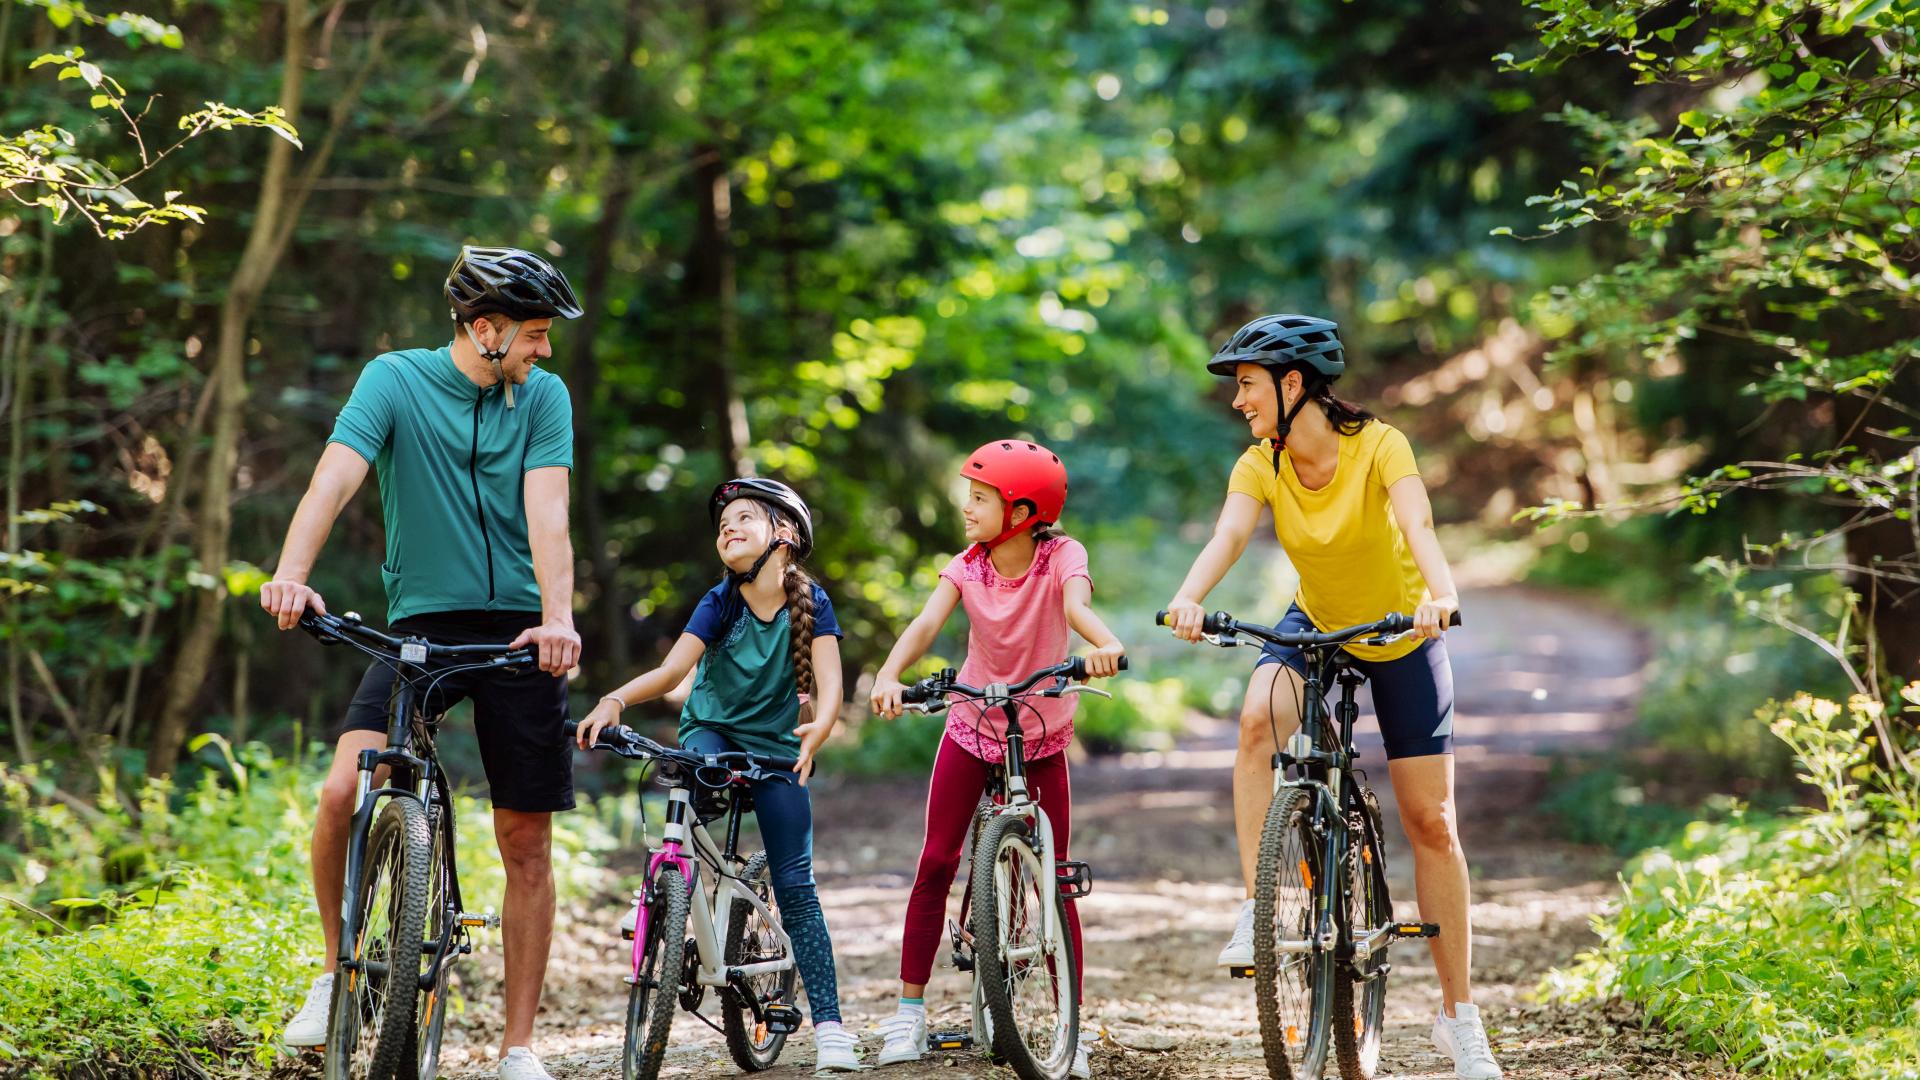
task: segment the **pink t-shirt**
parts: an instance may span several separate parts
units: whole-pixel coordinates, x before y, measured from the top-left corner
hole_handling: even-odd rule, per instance
[[[1063,536],[1040,542],[1028,571],[1016,580],[1000,576],[983,545],[975,544],[953,558],[939,575],[957,586],[970,624],[966,659],[958,681],[981,689],[994,682],[1013,682],[1068,658],[1069,630],[1062,591],[1071,577],[1090,578],[1086,549],[1079,542]],[[1064,750],[1071,740],[1077,698],[1024,698],[1020,716],[1028,760],[1037,760]],[[984,709],[974,701],[955,698],[949,713],[947,732],[961,748],[990,763],[1004,760],[1005,717],[999,709]]]

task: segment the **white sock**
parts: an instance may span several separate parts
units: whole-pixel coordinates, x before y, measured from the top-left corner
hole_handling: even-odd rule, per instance
[[[926,1015],[926,1007],[924,1001],[917,1003],[909,1003],[901,1000],[898,1005],[898,1011],[902,1014],[908,1014],[922,1016]]]
[[[823,1033],[842,1030],[842,1025],[840,1021],[828,1021],[814,1024],[816,1036]]]

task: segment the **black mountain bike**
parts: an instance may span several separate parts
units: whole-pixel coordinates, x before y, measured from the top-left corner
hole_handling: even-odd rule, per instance
[[[360,752],[355,805],[346,860],[340,944],[324,1050],[324,1080],[432,1080],[437,1074],[452,964],[470,951],[469,929],[498,926],[498,917],[464,912],[455,863],[455,811],[434,742],[441,715],[427,711],[436,682],[452,673],[494,668],[525,668],[536,662],[531,649],[491,645],[441,646],[413,636],[395,638],[366,626],[351,612],[340,615],[303,614],[299,625],[326,645],[346,644],[390,666],[399,674],[390,703],[386,748]]]
[[[1352,667],[1345,645],[1387,645],[1412,633],[1413,618],[1401,614],[1331,632],[1294,632],[1239,621],[1219,611],[1202,622],[1207,641],[1223,647],[1239,646],[1241,635],[1302,650],[1307,659],[1301,727],[1274,756],[1275,790],[1262,831],[1255,879],[1254,966],[1232,970],[1234,977],[1254,977],[1264,1054],[1273,1080],[1320,1080],[1332,1046],[1343,1080],[1371,1080],[1379,1064],[1390,946],[1396,939],[1437,937],[1436,924],[1394,921],[1388,886],[1379,802],[1356,767],[1353,728],[1359,711],[1353,695],[1364,677]],[[1341,692],[1329,718],[1326,694],[1336,682]],[[1155,625],[1166,625],[1167,612],[1160,611]]]
[[[952,668],[905,688],[902,705],[923,714],[944,711],[952,694],[1001,711],[1007,723],[1005,762],[991,766],[988,795],[973,819],[967,891],[961,910],[968,913],[968,927],[950,926],[955,967],[973,973],[973,1031],[985,1034],[995,1057],[1009,1065],[1022,1080],[1064,1080],[1078,1048],[1079,1002],[1073,982],[1073,944],[1067,928],[1065,900],[1084,898],[1092,888],[1092,872],[1086,862],[1057,859],[1052,824],[1027,787],[1021,712],[1026,697],[1106,692],[1081,685],[1087,677],[1084,658],[1078,657],[1035,672],[1019,682],[978,688],[959,684]],[[942,1048],[972,1046],[971,1034],[943,1033],[929,1038]]]

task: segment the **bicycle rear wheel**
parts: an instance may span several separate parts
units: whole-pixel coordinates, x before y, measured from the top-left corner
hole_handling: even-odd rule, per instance
[[[1052,919],[1044,919],[1047,878],[1054,872],[1033,844],[1026,820],[1007,814],[991,818],[984,827],[972,871],[976,976],[992,1022],[994,1051],[1024,1080],[1063,1080],[1071,1067],[1078,1039],[1078,998],[1074,987],[1072,948],[1063,900],[1054,891]]]
[[[729,990],[723,994],[723,1026],[730,1054],[741,1069],[750,1073],[770,1069],[783,1049],[787,1036],[755,1021],[754,1010]],[[731,967],[783,959],[774,930],[746,900],[732,900],[727,939],[724,946],[724,963]],[[747,984],[763,1005],[771,1003],[793,1005],[798,969],[791,966],[786,969],[747,979]],[[738,876],[778,917],[771,891],[764,853],[755,853]]]
[[[431,841],[425,809],[412,798],[387,798],[369,831],[365,862],[354,903],[359,927],[349,952],[352,962],[335,974],[323,1070],[326,1080],[407,1080],[415,1074],[415,1008],[431,876]]]
[[[1332,1012],[1333,955],[1313,944],[1317,893],[1334,883],[1317,881],[1322,848],[1310,825],[1311,799],[1306,790],[1282,788],[1270,806],[1261,837],[1255,884],[1254,947],[1256,1000],[1266,1061],[1273,1080],[1320,1080],[1327,1060]]]
[[[1364,960],[1355,957],[1351,965],[1341,964],[1333,977],[1333,1031],[1336,1058],[1342,1080],[1371,1080],[1378,1068],[1383,1034],[1387,973],[1387,943],[1383,943]],[[1346,934],[1361,939],[1392,923],[1393,913],[1385,876],[1386,866],[1378,801],[1371,791],[1362,789],[1362,809],[1355,813],[1348,832],[1353,841],[1347,853]]]
[[[689,885],[678,867],[663,863],[650,891],[646,933],[641,964],[630,991],[623,1055],[623,1080],[655,1080],[663,1063],[684,968],[687,922],[690,908]]]

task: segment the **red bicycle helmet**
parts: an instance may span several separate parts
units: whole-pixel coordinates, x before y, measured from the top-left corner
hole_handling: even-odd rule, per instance
[[[1004,500],[1002,531],[985,545],[989,548],[996,547],[1018,532],[1055,523],[1062,512],[1068,491],[1067,471],[1057,455],[1037,444],[1020,440],[998,440],[981,446],[969,456],[961,471],[962,476],[993,486]],[[1028,519],[1017,528],[1010,523],[1014,503],[1028,501],[1034,509]]]

